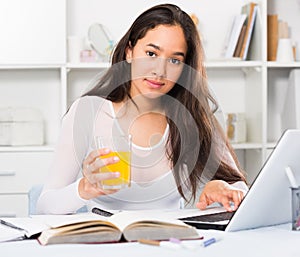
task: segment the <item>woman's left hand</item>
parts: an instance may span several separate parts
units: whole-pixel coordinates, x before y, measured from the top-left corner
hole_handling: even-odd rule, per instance
[[[235,211],[244,197],[244,195],[243,191],[237,189],[232,186],[226,182],[222,180],[212,180],[206,184],[200,196],[199,201],[196,205],[199,209],[203,210],[204,209],[209,205],[215,202],[218,202],[222,204],[227,211]],[[231,204],[232,202],[234,205],[233,207]]]

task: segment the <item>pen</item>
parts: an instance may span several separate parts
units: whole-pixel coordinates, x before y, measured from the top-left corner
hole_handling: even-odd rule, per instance
[[[179,244],[175,244],[171,242],[165,241],[161,241],[145,239],[139,239],[138,242],[142,244],[157,246],[163,247],[175,250],[178,249],[182,248],[181,247]]]
[[[217,238],[212,237],[214,238],[212,238],[208,239],[204,241],[203,241],[201,245],[204,247],[206,247],[219,241],[221,240]]]
[[[92,209],[93,214],[94,213],[102,216],[108,217],[113,215],[113,213],[109,212],[99,208],[95,207]]]
[[[27,230],[26,230],[22,228],[18,227],[15,225],[9,222],[5,221],[1,219],[0,222],[0,224],[4,225],[11,228],[21,231],[23,231],[27,233]]]

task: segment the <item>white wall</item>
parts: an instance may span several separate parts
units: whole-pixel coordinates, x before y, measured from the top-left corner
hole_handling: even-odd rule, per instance
[[[229,0],[225,1],[215,0],[172,0],[168,1],[150,0],[145,1],[137,0],[122,1],[118,0],[101,1],[97,0],[67,0],[67,11],[68,15],[67,30],[68,35],[73,35],[81,37],[86,37],[89,26],[96,22],[101,23],[107,27],[117,41],[127,30],[136,17],[143,11],[156,4],[161,3],[172,3],[176,4],[189,14],[194,13],[198,16],[200,23],[199,28],[204,40],[207,57],[211,59],[219,58],[225,41],[226,35],[234,15],[240,13],[241,9],[241,5],[247,2],[246,0],[241,0],[239,5],[237,0]],[[205,27],[202,21],[205,21]],[[226,13],[224,11],[226,7]]]
[[[65,39],[66,35],[65,16],[65,1],[59,0],[44,1],[36,0],[2,0],[0,11],[0,64],[16,64],[65,63]]]

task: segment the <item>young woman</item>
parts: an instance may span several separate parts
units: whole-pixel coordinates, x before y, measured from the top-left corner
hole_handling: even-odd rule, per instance
[[[206,81],[206,72],[203,66],[204,54],[197,30],[191,18],[177,6],[169,4],[161,4],[148,9],[138,17],[116,46],[112,56],[112,65],[99,80],[94,88],[73,103],[63,120],[61,135],[56,148],[50,175],[45,184],[37,205],[37,212],[42,213],[73,213],[86,204],[89,208],[96,206],[106,209],[172,209],[182,207],[182,199],[194,203],[198,208],[203,209],[215,202],[221,203],[227,210],[233,210],[238,206],[247,190],[245,179],[239,167],[236,157],[214,115],[217,105],[208,88]],[[130,134],[132,139],[131,186],[120,190],[108,190],[101,187],[101,181],[118,177],[120,172],[104,173],[98,172],[101,167],[118,162],[118,158],[104,158],[112,149],[97,149],[95,145],[95,136],[109,137],[117,134]],[[196,198],[200,191],[200,197]]]

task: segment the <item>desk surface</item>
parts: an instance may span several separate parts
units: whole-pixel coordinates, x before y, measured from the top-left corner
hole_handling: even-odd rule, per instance
[[[0,253],[1,257],[10,257],[14,256],[31,257],[64,257],[69,256],[76,257],[89,256],[87,257],[111,256],[115,257],[120,256],[141,256],[145,257],[150,256],[170,256],[174,257],[178,256],[183,257],[195,256],[199,257],[208,256],[254,257],[266,257],[280,256],[285,257],[289,256],[300,257],[300,231],[291,231],[291,224],[277,226],[236,232],[226,232],[211,230],[199,230],[199,234],[206,238],[215,237],[221,237],[220,241],[205,248],[200,246],[201,241],[189,241],[189,244],[198,245],[195,250],[183,249],[176,250],[155,246],[144,245],[137,243],[101,244],[92,244],[88,245],[80,244],[69,245],[71,244],[42,246],[35,240],[30,240],[2,243],[0,243]]]

